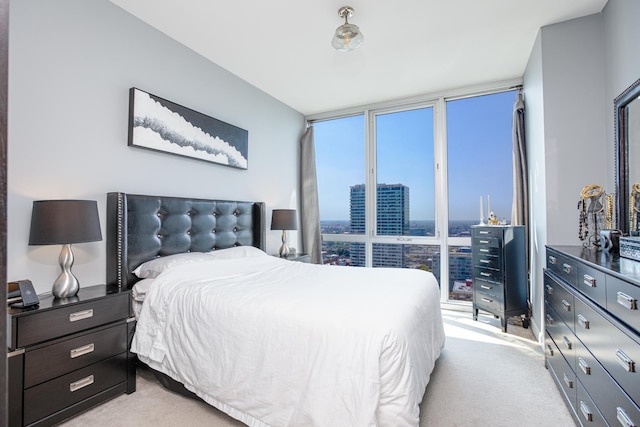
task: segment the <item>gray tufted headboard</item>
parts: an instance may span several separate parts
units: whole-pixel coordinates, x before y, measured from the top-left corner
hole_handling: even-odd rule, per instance
[[[243,245],[250,245],[265,250],[265,204],[261,202],[247,202],[197,199],[143,195],[135,195],[117,192],[107,193],[107,284],[129,289],[139,280],[132,272],[136,267],[144,262],[158,257],[187,252],[203,252]]]

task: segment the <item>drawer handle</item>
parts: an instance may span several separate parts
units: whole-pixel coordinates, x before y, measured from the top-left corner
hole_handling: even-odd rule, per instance
[[[484,244],[489,244],[490,242],[490,240],[480,240],[479,243]]]
[[[620,365],[628,372],[635,372],[635,362],[624,353],[621,349],[617,348],[615,354],[617,360]]]
[[[589,275],[585,274],[583,277],[583,283],[588,286],[592,287],[596,287],[596,279],[592,277]]]
[[[83,346],[70,350],[70,358],[75,358],[92,352],[96,349],[93,343],[87,345]]]
[[[582,315],[578,315],[578,323],[585,329],[590,329],[589,321]]]
[[[69,314],[69,322],[73,322],[93,317],[93,309],[87,309],[89,310],[85,310]]]
[[[492,288],[492,286],[490,286],[482,284],[483,285],[480,285],[481,288],[487,290],[491,290]]]
[[[91,375],[89,376],[77,381],[70,384],[70,392],[74,392],[85,387],[90,385],[94,383],[94,377],[95,376]]]
[[[480,229],[479,234],[481,234],[488,235],[489,233],[488,231],[484,230],[485,231],[481,230]]]
[[[488,253],[490,252],[489,249],[483,248],[482,247],[479,251],[484,253]]]
[[[546,316],[547,323],[552,325],[553,323],[554,325],[554,321],[553,317],[548,314]]]
[[[580,401],[580,409],[586,421],[591,422],[593,421],[593,414],[590,409],[588,405],[583,401]]]
[[[480,299],[482,299],[482,301],[489,303],[493,302],[494,301],[488,298],[484,297]]]
[[[548,350],[549,352],[549,356],[554,356],[554,351],[551,345],[547,345]]]
[[[636,427],[636,425],[626,413],[623,408],[619,407],[616,408],[617,412],[617,416],[616,417],[617,419],[623,427]]]
[[[587,375],[591,375],[590,368],[590,367],[585,360],[581,357],[579,357],[579,365],[583,372]]]
[[[571,304],[565,300],[563,298],[562,303],[563,307],[565,311],[570,312],[571,310]]]
[[[552,286],[548,285],[546,285],[546,290],[548,295],[552,295],[553,293],[554,288]]]
[[[549,264],[554,265],[557,263],[557,258],[553,256],[549,256],[548,259]]]
[[[566,373],[563,373],[563,377],[564,381],[569,388],[573,388],[573,380],[568,377]]]
[[[565,273],[570,274],[572,271],[572,266],[568,264],[563,264],[563,266],[562,268]]]
[[[626,308],[630,310],[637,310],[637,300],[634,298],[622,292],[617,292],[617,303]]]
[[[572,348],[572,344],[570,340],[565,336],[563,336],[563,340],[565,344],[567,347],[567,349],[571,350]]]
[[[491,274],[490,273],[482,272],[479,274],[486,277],[491,277]]]
[[[481,259],[480,262],[481,263],[487,264],[491,264],[491,260]]]

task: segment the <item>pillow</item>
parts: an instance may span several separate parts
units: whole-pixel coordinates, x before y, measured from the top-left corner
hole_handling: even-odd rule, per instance
[[[209,254],[205,252],[189,252],[187,253],[181,253],[153,259],[142,264],[136,268],[133,272],[136,276],[142,279],[147,278],[156,278],[159,274],[168,269],[180,265],[211,260],[211,258]]]
[[[222,249],[218,249],[207,253],[208,257],[218,260],[229,260],[242,258],[264,256],[268,256],[265,252],[260,249],[253,246],[235,246],[230,248]]]

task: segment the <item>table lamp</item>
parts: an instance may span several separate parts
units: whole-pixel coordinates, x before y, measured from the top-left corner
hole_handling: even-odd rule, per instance
[[[79,289],[79,282],[71,271],[74,259],[70,244],[98,241],[102,240],[100,225],[96,201],[86,200],[45,200],[33,202],[29,245],[52,245],[59,244],[63,245],[59,257],[59,261],[62,271],[53,284],[52,293],[57,298],[65,298],[75,296]]]
[[[280,257],[286,257],[289,253],[289,249],[286,243],[287,238],[286,235],[286,230],[297,230],[297,221],[296,210],[292,209],[274,209],[272,212],[271,230],[282,230],[282,244],[279,251]]]

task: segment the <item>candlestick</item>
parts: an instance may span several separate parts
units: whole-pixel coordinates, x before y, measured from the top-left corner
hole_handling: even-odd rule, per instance
[[[487,198],[487,218],[489,218],[491,213],[490,204],[490,195],[488,195]]]
[[[484,197],[480,196],[480,221],[479,225],[484,225],[483,208],[483,198]]]

